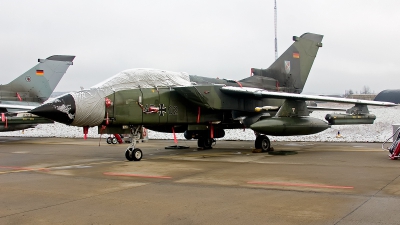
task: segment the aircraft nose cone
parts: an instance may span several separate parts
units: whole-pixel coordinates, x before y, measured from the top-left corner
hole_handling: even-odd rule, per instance
[[[29,111],[30,113],[43,117],[62,123],[69,125],[74,121],[76,109],[75,101],[71,94],[66,94],[52,101],[42,105],[34,109]]]

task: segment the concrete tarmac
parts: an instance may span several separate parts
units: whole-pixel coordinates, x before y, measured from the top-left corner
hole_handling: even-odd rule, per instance
[[[173,140],[151,140],[137,146],[145,152],[141,162],[128,162],[123,153],[129,144],[107,145],[103,139],[99,147],[99,139],[23,138],[0,137],[0,224],[341,224],[399,224],[400,219],[396,217],[400,204],[400,161],[389,160],[380,143],[343,143],[273,142],[274,152],[298,153],[288,155],[252,153],[254,141],[219,141],[212,150],[198,150],[196,141],[180,141],[179,145],[187,145],[189,149],[164,149],[165,146],[174,145]]]

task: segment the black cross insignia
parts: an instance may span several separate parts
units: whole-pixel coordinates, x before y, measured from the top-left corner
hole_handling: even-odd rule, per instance
[[[159,104],[159,112],[158,110],[159,116],[164,116],[164,115],[166,112],[166,106],[165,108],[164,104]]]

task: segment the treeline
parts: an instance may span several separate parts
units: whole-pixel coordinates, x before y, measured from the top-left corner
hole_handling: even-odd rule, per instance
[[[345,89],[345,93],[344,96],[346,97],[350,95],[357,94],[374,94],[373,90],[372,92],[371,89],[367,86],[363,86],[362,90],[360,91],[355,91],[355,93],[352,89],[346,90]]]

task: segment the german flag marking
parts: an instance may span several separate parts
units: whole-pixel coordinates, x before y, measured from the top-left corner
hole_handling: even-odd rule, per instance
[[[41,76],[45,75],[44,74],[44,70],[36,70],[36,75]]]

